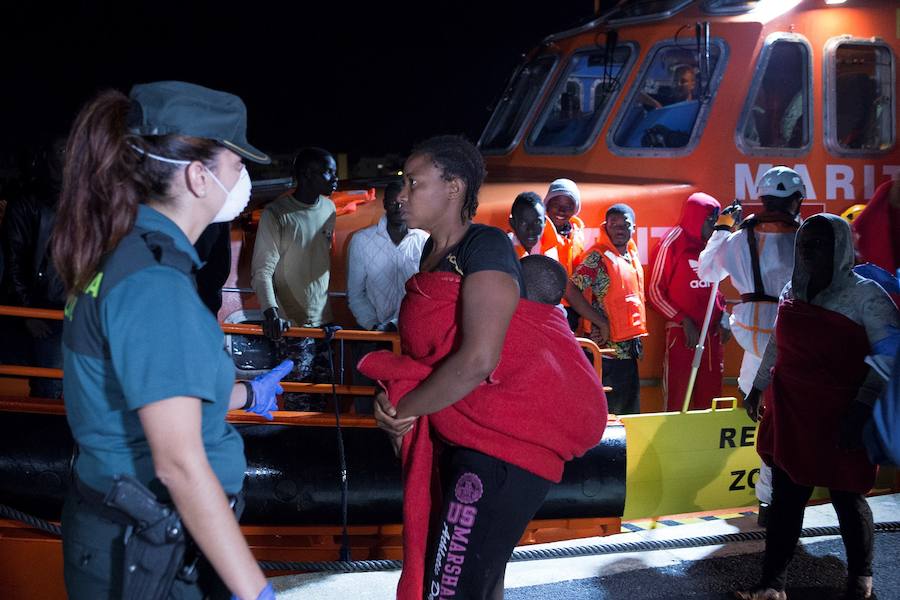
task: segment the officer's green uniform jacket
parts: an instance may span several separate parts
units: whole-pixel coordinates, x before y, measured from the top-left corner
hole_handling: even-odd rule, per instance
[[[227,494],[240,492],[246,466],[242,438],[224,419],[235,377],[234,366],[224,348],[224,336],[214,317],[202,303],[195,290],[193,270],[200,266],[196,251],[178,225],[152,208],[140,205],[134,228],[103,261],[87,288],[69,299],[65,312],[63,341],[64,353],[64,395],[68,421],[79,449],[74,468],[79,478],[91,488],[105,493],[117,473],[131,474],[164,499],[169,495],[155,477],[150,449],[136,410],[144,406],[174,396],[199,397],[202,401],[202,436],[208,459]]]

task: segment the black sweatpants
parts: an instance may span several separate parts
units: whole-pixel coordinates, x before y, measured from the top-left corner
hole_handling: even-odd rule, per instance
[[[766,546],[761,587],[784,590],[788,567],[800,536],[805,508],[814,488],[796,484],[787,473],[777,467],[773,467],[773,496],[768,515]],[[829,490],[834,508],[837,513],[841,534],[847,555],[849,577],[872,576],[874,536],[873,515],[863,494],[834,490]]]
[[[604,386],[613,388],[606,395],[609,413],[619,415],[640,413],[640,385],[637,358],[621,359],[604,358],[602,364],[602,382]]]
[[[502,599],[502,583],[506,565],[525,528],[543,502],[552,482],[509,463],[466,448],[445,445],[440,456],[440,482],[442,505],[431,526],[425,566],[424,598],[428,600],[449,597],[459,600],[477,600]]]

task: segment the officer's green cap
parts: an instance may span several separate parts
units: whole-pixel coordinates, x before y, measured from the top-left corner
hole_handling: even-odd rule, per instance
[[[268,164],[272,159],[248,143],[246,136],[246,108],[239,96],[189,83],[177,81],[162,81],[135,85],[129,95],[133,102],[132,109],[128,122],[129,132],[146,136],[174,134],[214,140],[241,156],[254,162]]]

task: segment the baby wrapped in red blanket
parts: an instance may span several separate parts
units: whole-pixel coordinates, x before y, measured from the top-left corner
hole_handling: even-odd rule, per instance
[[[561,312],[553,306],[524,300],[520,301],[508,328],[500,361],[490,377],[461,400],[433,414],[420,417],[414,429],[403,439],[402,454],[404,482],[404,565],[398,592],[398,598],[421,598],[429,517],[432,506],[430,484],[433,465],[433,435],[450,444],[469,448],[519,467],[555,483],[561,479],[565,462],[584,453],[600,441],[606,424],[607,408],[601,381],[573,336]],[[419,273],[408,281],[399,320],[403,355],[382,351],[369,354],[359,362],[359,371],[382,384],[395,407],[458,345],[461,333],[459,305],[461,278],[447,272]]]

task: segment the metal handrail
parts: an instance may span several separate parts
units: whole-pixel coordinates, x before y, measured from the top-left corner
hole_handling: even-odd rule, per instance
[[[349,341],[367,341],[391,343],[393,352],[400,354],[400,336],[395,332],[341,329],[335,333],[334,339]],[[263,335],[262,327],[258,325],[246,324],[219,323],[223,331],[230,334],[251,335]],[[292,327],[282,335],[293,338],[308,338],[321,339],[325,337],[324,329],[318,328]]]
[[[64,316],[63,310],[51,309],[44,309],[14,306],[8,306],[0,305],[0,316],[9,316],[27,318],[54,320],[63,320]]]
[[[318,384],[288,381],[281,384],[285,392],[293,392],[319,394],[329,394],[335,391],[338,395],[349,396],[374,396],[378,390],[373,386]],[[368,341],[390,343],[392,351],[397,354],[401,353],[399,333],[393,332],[342,329],[336,332],[335,339],[346,341]],[[23,365],[0,365],[0,376],[27,377],[37,377],[55,379],[62,379],[64,373],[61,369],[38,367]],[[63,310],[43,309],[0,305],[0,316],[6,316],[54,320],[62,320],[64,316]],[[585,338],[576,338],[581,346],[592,353],[593,365],[598,375],[602,375],[602,356],[615,354],[613,349],[602,349],[592,340]],[[260,325],[219,323],[224,333],[243,335],[264,335]],[[325,337],[324,329],[318,328],[292,327],[284,333],[284,337],[321,339]],[[282,411],[285,415],[321,413],[298,413],[291,411]]]

